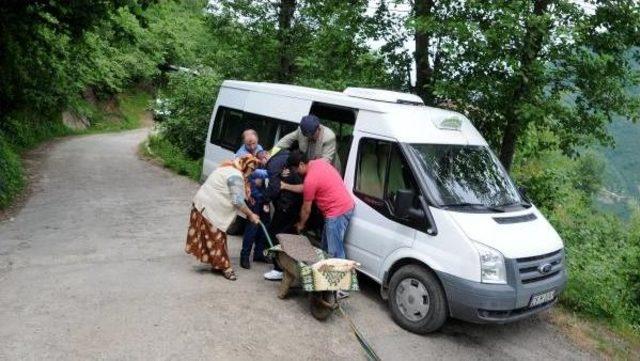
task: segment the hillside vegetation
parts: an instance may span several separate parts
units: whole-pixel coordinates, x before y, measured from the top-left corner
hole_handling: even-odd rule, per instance
[[[625,120],[619,119],[612,123],[609,129],[611,134],[615,141],[615,147],[600,149],[606,164],[603,185],[603,191],[598,194],[596,198],[598,208],[627,219],[638,206],[640,199],[640,124],[635,124]]]

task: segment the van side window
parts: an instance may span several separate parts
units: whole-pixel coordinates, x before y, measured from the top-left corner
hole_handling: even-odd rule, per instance
[[[259,137],[259,143],[267,150],[272,148],[274,144],[276,134],[279,121],[275,119],[260,115],[245,112],[244,116],[246,120],[245,129],[254,129],[258,133]]]
[[[281,138],[290,133],[295,131],[298,127],[298,124],[291,122],[285,121],[281,121],[279,125],[279,128],[277,136],[275,142],[279,141]]]
[[[225,107],[219,107],[216,114],[212,130],[210,142],[217,145],[234,152],[241,146],[242,142],[241,136],[243,131],[247,129],[254,129],[258,134],[260,144],[267,150],[272,148],[275,143],[277,136],[281,137],[288,132],[296,129],[297,125],[296,123],[281,120],[239,110]]]
[[[371,139],[361,140],[359,149],[358,172],[356,179],[356,185],[355,190],[366,196],[375,198],[378,200],[384,200],[384,189],[389,158],[390,150],[390,143]]]
[[[235,151],[235,148],[239,141],[242,133],[246,128],[244,129],[243,112],[238,110],[227,108],[219,107],[216,116],[212,134],[211,142],[221,146],[224,148]]]
[[[393,211],[395,199],[398,190],[412,190],[416,195],[420,193],[417,185],[407,161],[403,155],[398,145],[399,144],[394,144],[391,151],[388,175],[388,180],[385,195],[385,199],[388,203],[389,208]],[[414,207],[419,207],[419,205],[416,197]]]
[[[420,228],[408,221],[396,219],[394,215],[394,203],[397,192],[402,189],[412,190],[418,196],[419,189],[408,164],[397,143],[368,138],[362,138],[359,143],[354,192],[356,196],[386,217],[413,227]],[[414,206],[419,207],[417,196]]]

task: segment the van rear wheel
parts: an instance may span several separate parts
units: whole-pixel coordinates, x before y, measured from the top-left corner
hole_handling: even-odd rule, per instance
[[[400,326],[409,331],[420,334],[424,334],[436,331],[443,325],[447,318],[447,306],[444,292],[437,279],[433,273],[418,265],[407,265],[395,272],[391,278],[389,285],[389,305],[393,318]]]

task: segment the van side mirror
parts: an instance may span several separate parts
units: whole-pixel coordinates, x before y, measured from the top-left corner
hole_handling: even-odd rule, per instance
[[[518,186],[517,189],[519,194],[524,201],[528,203],[531,203],[531,201],[527,193],[527,188],[523,186]]]
[[[421,206],[417,208],[413,206],[416,195],[413,190],[401,189],[396,192],[396,196],[394,202],[394,212],[395,216],[401,219],[408,220],[420,223],[426,222],[427,227],[425,230],[427,234],[434,236],[438,233],[433,217],[424,198],[422,196],[418,197]]]
[[[527,188],[523,186],[519,186],[518,185],[517,190],[524,203],[525,208],[529,208],[531,205],[531,201],[527,194]]]
[[[527,197],[527,188],[523,186],[518,186],[517,189],[520,196],[526,199]]]
[[[396,216],[402,219],[420,219],[424,217],[424,212],[422,209],[418,209],[413,206],[416,195],[415,195],[414,191],[406,189],[401,189],[396,192],[395,203],[394,202],[395,214]]]

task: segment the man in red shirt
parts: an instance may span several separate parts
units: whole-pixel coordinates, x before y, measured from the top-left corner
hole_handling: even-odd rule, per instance
[[[351,195],[346,188],[338,171],[327,160],[321,159],[309,161],[304,153],[292,152],[286,162],[289,167],[296,170],[298,174],[304,177],[303,185],[290,185],[282,182],[281,189],[303,193],[303,203],[300,214],[300,219],[295,226],[299,232],[304,229],[310,214],[312,205],[314,201],[325,218],[324,228],[322,238],[322,247],[333,258],[346,258],[343,244],[346,231],[353,213],[355,205]]]

